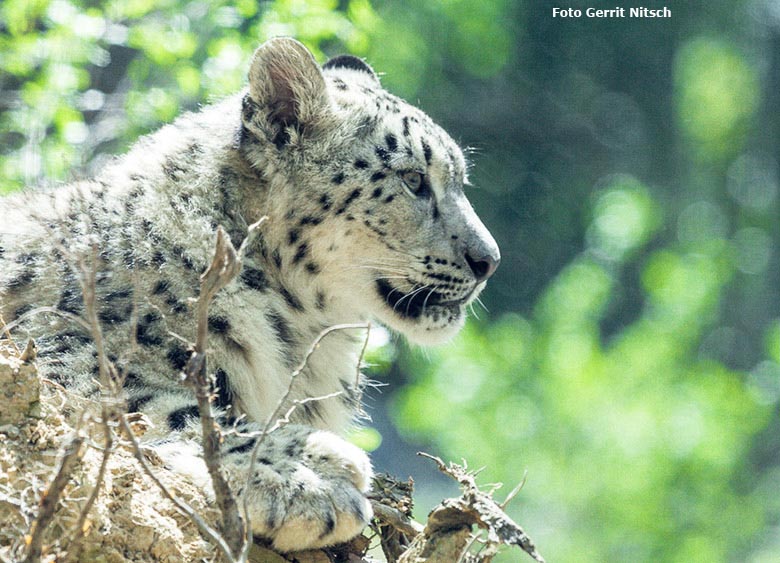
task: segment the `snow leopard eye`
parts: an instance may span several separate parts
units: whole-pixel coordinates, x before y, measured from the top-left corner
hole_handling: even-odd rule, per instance
[[[423,175],[416,171],[405,171],[400,174],[404,185],[411,194],[418,197],[426,197],[429,195],[430,191]]]

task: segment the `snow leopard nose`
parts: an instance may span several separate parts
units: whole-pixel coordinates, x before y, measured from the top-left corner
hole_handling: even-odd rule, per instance
[[[497,268],[500,262],[500,256],[494,256],[489,254],[478,257],[472,257],[468,251],[465,255],[465,259],[472,271],[476,279],[477,283],[481,283],[491,277]]]

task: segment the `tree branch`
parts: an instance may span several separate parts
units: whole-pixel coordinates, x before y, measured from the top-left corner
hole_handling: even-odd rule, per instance
[[[452,463],[446,464],[439,458],[420,452],[419,455],[433,460],[442,472],[459,482],[463,491],[461,498],[445,500],[430,513],[423,535],[415,539],[422,551],[430,556],[448,542],[441,539],[449,534],[454,537],[452,530],[466,529],[470,530],[473,524],[486,531],[488,548],[492,545],[514,545],[519,547],[539,563],[544,563],[544,559],[538,552],[533,542],[523,529],[508,517],[497,502],[492,499],[491,494],[480,491],[474,479],[474,474],[467,471],[466,467]],[[494,550],[490,549],[487,554],[480,557],[479,561],[490,561]],[[455,544],[460,546],[465,536],[456,534]],[[467,543],[459,547],[462,554],[468,547]],[[414,561],[414,559],[402,559],[400,561]]]
[[[31,527],[29,534],[25,539],[27,544],[27,553],[23,561],[25,563],[39,563],[42,551],[43,534],[52,520],[61,495],[68,481],[73,470],[83,455],[82,446],[84,442],[83,436],[76,434],[63,446],[63,456],[54,477],[40,499],[38,514]]]
[[[144,472],[171,502],[196,525],[202,535],[219,549],[228,562],[234,561],[230,548],[220,534],[210,526],[205,521],[189,504],[171,492],[150,467],[144,455],[140,445],[127,419],[127,415],[120,417],[120,426],[129,440],[134,456],[141,466]]]
[[[198,405],[201,424],[204,460],[211,478],[216,502],[221,514],[221,533],[231,552],[231,560],[242,553],[246,536],[245,529],[247,525],[241,515],[234,495],[222,470],[220,446],[223,436],[211,410],[212,386],[207,370],[206,349],[208,334],[208,309],[215,295],[238,275],[242,267],[240,253],[236,251],[221,225],[217,230],[216,246],[212,262],[200,279],[200,293],[197,304],[197,333],[195,349],[184,370],[184,381],[194,389]],[[259,222],[250,227],[250,233],[259,226]]]
[[[264,427],[257,438],[251,453],[250,462],[247,472],[247,482],[251,482],[251,477],[254,472],[260,447],[268,434],[288,423],[295,410],[302,404],[310,402],[323,400],[341,395],[345,392],[341,390],[319,397],[308,397],[294,402],[284,415],[279,417],[284,406],[288,401],[297,379],[307,366],[310,359],[324,338],[328,335],[339,330],[362,329],[370,330],[370,323],[355,323],[335,325],[326,328],[319,333],[307,351],[298,367],[292,373],[285,394],[281,397],[272,413],[268,418]],[[245,492],[243,496],[243,512],[247,523],[246,536],[239,559],[239,563],[246,563],[251,543],[249,517],[248,496]],[[357,383],[359,385],[360,367],[367,344],[368,336],[368,331],[366,337],[366,342],[358,359]]]

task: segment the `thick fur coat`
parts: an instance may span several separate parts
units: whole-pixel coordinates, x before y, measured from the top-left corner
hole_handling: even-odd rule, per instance
[[[237,247],[247,235],[247,227],[265,215],[268,219],[248,246],[242,274],[216,297],[209,314],[209,367],[215,382],[214,407],[224,425],[237,421],[247,432],[265,423],[290,385],[290,376],[322,329],[338,324],[376,320],[422,344],[446,341],[462,327],[466,306],[476,297],[499,262],[498,248],[462,193],[467,180],[465,159],[457,144],[425,114],[385,91],[371,68],[355,57],[341,56],[320,67],[301,43],[280,37],[263,44],[252,59],[247,90],[175,121],[141,140],[95,178],[44,193],[26,192],[0,201],[0,313],[16,332],[37,338],[41,374],[86,395],[98,392],[94,347],[87,332],[63,316],[33,311],[47,306],[80,316],[84,307],[72,258],[98,248],[98,313],[112,360],[127,374],[125,388],[128,410],[145,412],[156,426],[146,437],[171,468],[209,486],[200,452],[196,401],[177,376],[189,358],[187,342],[194,340],[193,300],[198,295],[198,279],[210,260],[217,226],[223,226]],[[322,546],[346,540],[360,532],[372,514],[365,496],[372,470],[365,453],[336,436],[350,424],[359,405],[358,358],[363,336],[358,329],[326,335],[292,389],[290,400],[336,394],[297,408],[294,422],[264,441],[255,473],[247,482],[246,470],[254,439],[228,437],[223,447],[232,487],[249,496],[253,531],[283,550]]]

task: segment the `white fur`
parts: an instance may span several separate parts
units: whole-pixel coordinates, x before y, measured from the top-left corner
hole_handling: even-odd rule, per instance
[[[190,390],[183,388],[177,375],[189,356],[185,342],[194,340],[193,304],[197,296],[199,276],[211,260],[216,225],[222,225],[238,246],[249,225],[267,216],[258,238],[248,245],[241,276],[218,294],[210,308],[209,369],[226,393],[216,393],[217,413],[225,425],[240,415],[240,430],[256,434],[267,422],[289,387],[291,392],[283,413],[297,400],[336,394],[331,398],[303,403],[294,411],[293,424],[272,434],[261,444],[255,474],[247,476],[250,442],[233,434],[224,440],[224,460],[233,488],[249,496],[253,530],[284,551],[333,544],[358,534],[372,514],[365,496],[373,471],[365,453],[336,436],[352,422],[361,385],[358,362],[364,331],[335,331],[323,339],[294,383],[290,377],[320,333],[332,325],[377,320],[419,343],[437,343],[452,337],[464,323],[465,309],[485,285],[473,261],[495,268],[500,255],[493,239],[474,213],[462,190],[467,181],[465,159],[454,141],[425,114],[386,92],[371,69],[354,58],[320,69],[304,46],[290,39],[275,39],[258,48],[250,66],[248,89],[146,136],[96,178],[40,195],[22,195],[0,201],[0,312],[7,322],[19,320],[17,330],[38,338],[42,373],[86,394],[96,392],[95,361],[88,335],[60,315],[19,316],[32,306],[56,306],[79,315],[80,290],[67,253],[79,257],[98,245],[98,308],[110,357],[126,375],[129,407],[145,411],[155,424],[148,436],[172,470],[188,475],[208,492],[210,486],[197,444],[199,427]],[[414,194],[404,182],[409,173],[419,173],[424,190]],[[132,306],[136,307],[137,331],[130,335]]]

